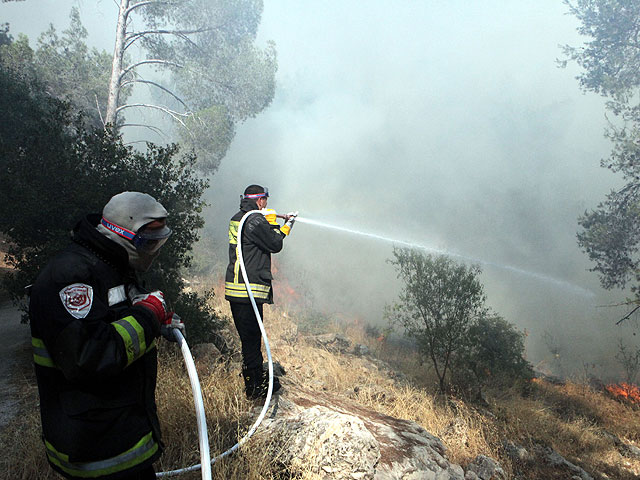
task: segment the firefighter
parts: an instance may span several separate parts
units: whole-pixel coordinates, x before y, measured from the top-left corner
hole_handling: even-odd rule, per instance
[[[52,468],[67,478],[78,479],[141,480],[156,479],[152,463],[161,456],[162,445],[155,401],[157,365],[156,340],[161,333],[169,339],[174,339],[168,325],[184,326],[174,314],[168,311],[161,291],[143,292],[136,278],[136,272],[146,272],[171,233],[166,223],[167,210],[151,196],[137,192],[123,192],[111,198],[100,215],[87,215],[72,230],[70,245],[53,258],[40,273],[31,289],[29,310],[35,368],[39,392],[43,437],[47,458]]]
[[[231,218],[229,226],[229,262],[225,279],[225,298],[229,301],[234,322],[241,341],[243,362],[242,371],[246,396],[251,399],[265,398],[268,390],[268,373],[263,367],[263,359],[261,349],[261,332],[249,298],[237,257],[238,240],[237,236],[239,223],[246,212],[258,209],[263,210],[265,215],[253,214],[246,219],[242,231],[242,254],[250,286],[261,317],[263,317],[263,303],[273,304],[271,264],[271,254],[281,252],[284,237],[289,234],[295,220],[295,215],[291,214],[287,215],[285,224],[280,227],[275,220],[275,212],[266,210],[269,195],[268,190],[258,185],[249,185],[241,197],[240,210]],[[273,393],[280,389],[279,379],[274,376]]]

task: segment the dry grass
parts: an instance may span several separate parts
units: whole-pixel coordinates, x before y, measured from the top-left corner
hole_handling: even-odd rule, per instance
[[[523,398],[519,392],[495,392],[488,395],[489,407],[478,408],[457,399],[445,399],[434,394],[436,382],[426,366],[404,348],[397,348],[367,336],[362,325],[333,323],[329,327],[348,336],[356,343],[366,344],[384,362],[366,357],[337,354],[316,347],[309,339],[298,333],[291,312],[268,306],[265,310],[265,321],[274,358],[284,366],[290,381],[310,389],[348,396],[363,405],[385,414],[414,421],[444,441],[450,460],[465,466],[479,454],[488,455],[500,461],[510,480],[519,468],[519,479],[570,478],[541,465],[527,466],[526,471],[506,457],[502,447],[503,440],[508,439],[529,449],[535,444],[552,447],[570,461],[581,466],[590,473],[602,472],[617,480],[631,480],[640,476],[640,461],[622,457],[609,434],[636,445],[640,442],[640,417],[637,411],[612,399],[607,395],[573,383],[557,386],[542,382],[535,383],[529,396]],[[161,341],[157,398],[166,449],[156,469],[160,471],[188,466],[199,462],[196,422],[189,381],[179,350]],[[198,365],[205,400],[212,454],[216,455],[233,445],[252,423],[255,405],[244,398],[238,365]],[[0,436],[0,470],[13,479],[58,479],[47,466],[41,444],[36,388],[32,374],[26,373],[19,380],[21,414]],[[214,464],[213,479],[283,479],[317,480],[310,463],[292,472],[284,472],[276,457],[287,446],[264,444],[269,440],[254,438],[237,453]],[[408,381],[393,380],[387,364],[407,368]],[[228,315],[227,302],[217,299],[214,307]],[[178,477],[186,480],[200,478],[199,471]]]

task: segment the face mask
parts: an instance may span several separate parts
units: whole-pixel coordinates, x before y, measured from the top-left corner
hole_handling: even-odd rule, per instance
[[[131,241],[119,235],[106,227],[102,224],[97,226],[97,230],[104,235],[116,243],[124,247],[127,252],[130,266],[137,271],[143,273],[149,269],[153,261],[159,252],[160,245],[152,251],[146,251],[142,249],[137,249]]]

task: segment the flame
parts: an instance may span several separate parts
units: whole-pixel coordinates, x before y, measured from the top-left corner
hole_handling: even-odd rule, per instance
[[[271,271],[274,277],[277,277],[272,285],[274,289],[274,295],[278,302],[278,299],[283,299],[290,304],[296,303],[302,300],[302,296],[292,286],[286,277],[286,275],[281,272],[279,268],[279,263],[276,259],[272,259],[272,266]]]
[[[636,385],[623,382],[619,384],[610,384],[605,387],[606,391],[610,394],[616,399],[638,405],[640,405],[640,388]]]

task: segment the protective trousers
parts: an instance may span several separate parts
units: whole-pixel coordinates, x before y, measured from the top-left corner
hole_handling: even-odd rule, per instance
[[[263,361],[261,350],[261,332],[252,305],[248,304],[234,302],[230,302],[233,319],[241,341],[242,349],[243,364],[246,369],[262,369]],[[263,318],[263,304],[258,303],[257,306],[261,318]]]

